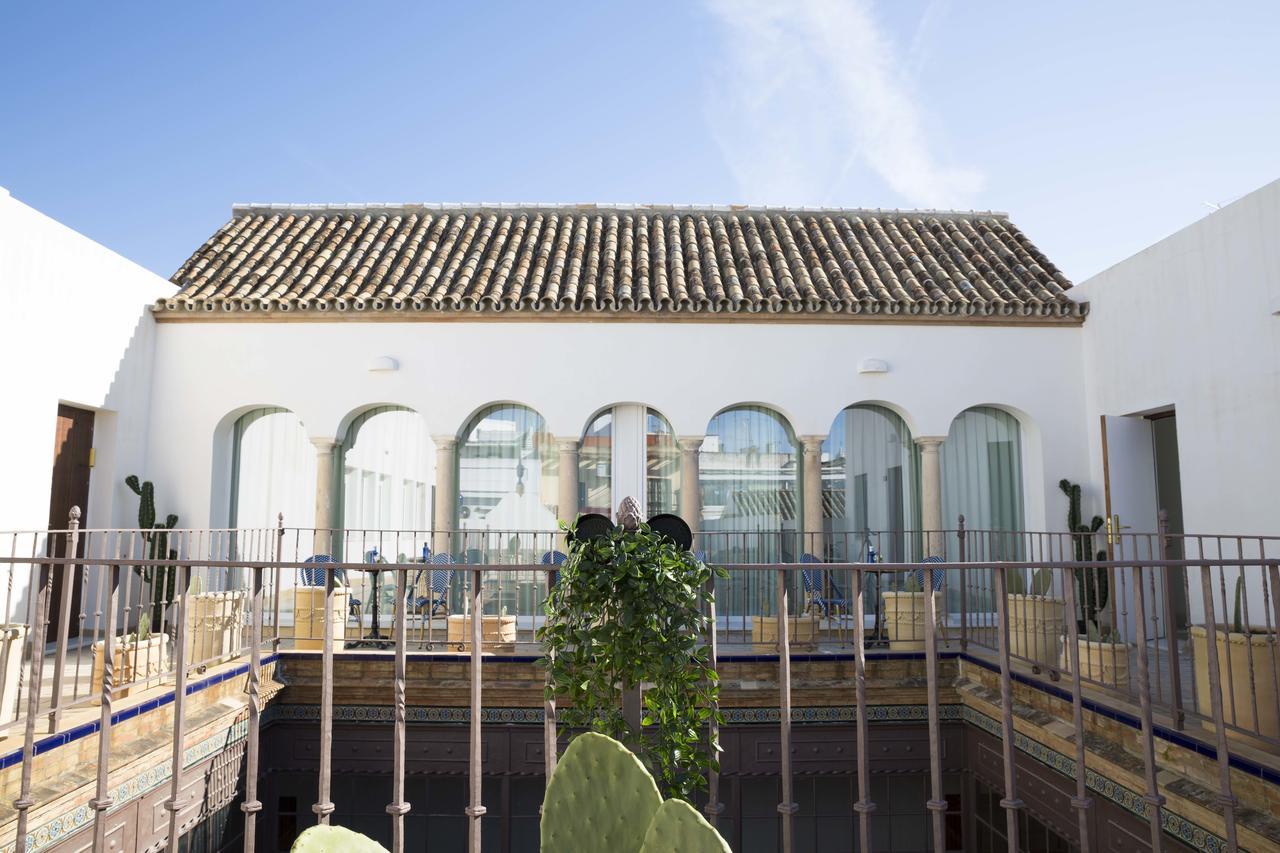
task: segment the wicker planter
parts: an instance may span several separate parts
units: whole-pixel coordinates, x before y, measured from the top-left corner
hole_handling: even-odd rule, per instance
[[[190,665],[210,664],[225,658],[237,656],[241,650],[244,638],[246,595],[244,591],[208,592],[189,595],[186,605],[186,619],[185,634],[186,640],[185,659]]]
[[[917,651],[924,649],[926,611],[925,592],[887,592],[882,594],[884,610],[884,624],[890,650]],[[935,610],[941,625],[942,606],[940,592],[933,592]]]
[[[816,647],[819,624],[819,620],[806,616],[796,617],[788,617],[787,628],[790,648],[799,648],[810,649]],[[768,616],[752,616],[752,643],[763,647],[762,651],[776,651],[780,640],[778,617]]]
[[[509,646],[515,644],[517,628],[515,615],[492,615],[481,617],[482,646],[486,647]],[[466,646],[470,644],[472,633],[471,615],[449,615],[447,622],[447,642],[452,645]]]
[[[306,650],[323,650],[324,618],[326,591],[324,587],[297,587],[294,591],[294,648]],[[334,591],[331,618],[335,651],[344,649],[346,617],[348,611],[349,591],[346,587],[336,587]]]
[[[1217,633],[1217,651],[1224,721],[1230,725],[1271,738],[1280,738],[1280,701],[1277,696],[1277,673],[1271,650],[1277,638],[1274,633],[1258,630],[1247,635],[1218,628]],[[1191,626],[1190,631],[1192,654],[1195,670],[1196,704],[1198,712],[1208,718],[1212,716],[1208,659],[1207,630],[1202,626]]]
[[[1080,665],[1081,678],[1126,691],[1129,684],[1129,660],[1128,647],[1123,644],[1090,641],[1082,638],[1077,640]],[[1059,664],[1062,671],[1066,673],[1072,672],[1067,650],[1062,648]]]
[[[18,688],[25,644],[28,633],[28,626],[24,624],[8,623],[0,627],[0,686],[0,725],[14,721],[17,717]]]
[[[1065,631],[1065,604],[1062,600],[1039,595],[1009,594],[1006,601],[1011,655],[1029,660],[1036,664],[1052,665],[1059,660],[1062,650],[1062,638]]]
[[[159,683],[160,678],[167,673],[171,662],[168,635],[156,634],[142,641],[131,638],[115,642],[113,650],[113,699],[128,696],[131,690],[146,689]],[[92,648],[92,668],[90,692],[95,701],[100,699],[103,681],[104,641],[97,641]]]

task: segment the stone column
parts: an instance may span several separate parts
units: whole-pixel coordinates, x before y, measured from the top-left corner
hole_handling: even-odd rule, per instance
[[[914,439],[920,451],[921,469],[921,527],[926,533],[924,544],[926,556],[945,556],[945,536],[941,531],[943,527],[942,508],[942,490],[940,456],[940,448],[946,436],[924,436]]]
[[[319,437],[311,439],[317,453],[316,462],[315,511],[313,553],[330,555],[337,559],[341,558],[333,553],[336,542],[333,535],[333,529],[336,518],[334,499],[335,454],[338,446],[336,439],[332,437]]]
[[[681,483],[680,516],[687,523],[694,534],[695,544],[700,540],[698,536],[701,522],[701,500],[699,480],[699,451],[704,440],[704,436],[681,436],[676,439],[681,452]]]
[[[822,445],[827,437],[819,435],[800,436],[803,454],[802,463],[802,509],[800,530],[802,534],[802,552],[813,554],[821,559],[823,557],[824,525],[822,501],[822,463],[821,459]]]
[[[579,512],[579,474],[580,442],[577,438],[557,438],[558,455],[558,518],[571,525],[575,522]],[[567,553],[567,543],[563,535],[557,535],[555,548]]]
[[[433,537],[432,546],[433,554],[448,554],[454,551],[452,537],[456,525],[458,501],[457,456],[457,438],[452,435],[438,435],[432,437],[436,448],[436,465],[435,469],[436,485],[433,512]]]

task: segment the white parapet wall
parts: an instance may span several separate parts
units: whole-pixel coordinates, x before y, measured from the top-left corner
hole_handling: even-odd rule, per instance
[[[146,436],[155,324],[145,306],[174,289],[171,283],[48,217],[0,190],[0,371],[7,410],[0,422],[0,443],[5,449],[4,489],[0,489],[0,530],[41,530],[49,523],[51,473],[58,404],[65,403],[96,411],[94,438],[97,464],[91,474],[90,500],[81,523],[87,526],[111,526],[125,520],[123,475],[142,462]],[[7,619],[25,620],[25,575],[18,576]]]

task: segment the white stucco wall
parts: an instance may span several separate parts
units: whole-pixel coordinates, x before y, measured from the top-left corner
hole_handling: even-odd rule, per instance
[[[1088,479],[1088,451],[1080,420],[1084,405],[1079,328],[731,323],[710,324],[439,322],[215,323],[161,322],[157,327],[148,473],[185,523],[224,523],[231,423],[239,412],[272,404],[296,411],[311,437],[338,437],[355,412],[374,404],[401,404],[421,412],[432,434],[456,435],[471,415],[489,402],[509,400],[535,407],[555,435],[578,436],[602,406],[627,402],[647,404],[662,412],[680,435],[700,435],[718,410],[742,402],[762,403],[780,409],[798,434],[826,434],[840,409],[855,402],[884,402],[904,415],[914,435],[946,435],[953,416],[971,405],[990,404],[1012,407],[1026,424],[1027,524],[1037,529],[1061,527],[1056,485],[1058,478]],[[869,357],[887,360],[889,373],[859,375],[857,363]],[[371,374],[369,362],[383,355],[399,360],[399,371]],[[285,523],[310,526],[310,517]]]
[[[0,492],[0,530],[41,530],[47,525],[57,405],[61,402],[96,410],[94,441],[98,463],[92,473],[90,501],[81,524],[106,527],[124,520],[118,498],[129,492],[119,481],[143,461],[155,324],[145,306],[173,289],[170,283],[18,201],[0,189],[0,373],[8,412],[0,421],[0,445],[5,448],[3,488]]]
[[[1072,294],[1093,304],[1084,332],[1092,470],[1102,470],[1098,416],[1140,413],[1174,406],[1176,412],[1184,529],[1196,533],[1280,534],[1280,501],[1276,498],[1280,472],[1280,183],[1273,182],[1081,284]]]

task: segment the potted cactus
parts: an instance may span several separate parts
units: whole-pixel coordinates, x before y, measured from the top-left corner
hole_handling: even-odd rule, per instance
[[[1128,648],[1109,626],[1090,620],[1087,624],[1085,633],[1077,639],[1081,678],[1109,687],[1124,691],[1129,686],[1129,655]],[[1070,662],[1067,651],[1063,649],[1060,654],[1060,666],[1063,671],[1070,672]]]
[[[915,572],[910,572],[902,590],[883,593],[881,597],[884,609],[884,626],[891,650],[915,651],[924,650],[926,607],[925,594],[922,589],[920,579]],[[941,619],[941,601],[939,591],[933,591],[935,611]]]
[[[1221,689],[1223,717],[1228,725],[1273,738],[1280,738],[1280,699],[1277,695],[1277,682],[1280,678],[1272,651],[1277,640],[1275,630],[1247,624],[1243,613],[1244,597],[1247,592],[1242,568],[1234,586],[1232,624],[1216,626],[1216,642],[1220,684],[1214,686],[1209,679],[1208,656],[1208,631],[1204,625],[1191,625],[1190,636],[1195,673],[1197,711],[1208,718],[1212,714],[1210,689],[1217,687]]]
[[[179,519],[176,514],[169,514],[163,523],[156,523],[155,496],[154,484],[150,481],[141,481],[137,475],[130,475],[125,478],[126,485],[139,497],[138,528],[141,532],[145,556],[149,560],[176,560],[178,556],[177,550],[169,548],[169,532],[175,528]],[[156,625],[162,624],[164,611],[173,600],[176,575],[176,567],[134,565],[133,570],[150,588],[152,605],[151,610],[151,624]]]
[[[1052,572],[1048,569],[1038,569],[1031,572],[1030,577],[1023,570],[1009,570],[1007,577],[1007,613],[1011,654],[1029,660],[1035,665],[1046,664],[1051,665],[1058,660],[1065,623],[1065,601],[1052,595]]]

